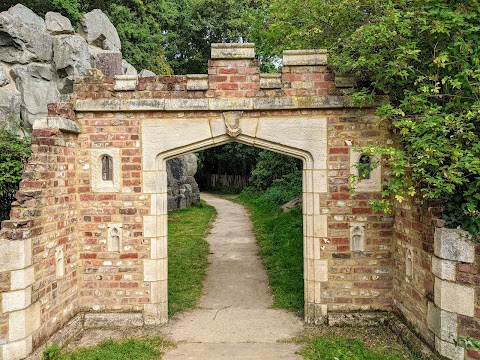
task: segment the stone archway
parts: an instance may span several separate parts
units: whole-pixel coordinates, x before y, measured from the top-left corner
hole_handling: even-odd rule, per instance
[[[327,118],[323,116],[269,116],[259,117],[256,113],[238,112],[217,112],[206,117],[197,119],[165,118],[142,122],[142,136],[144,143],[149,145],[143,148],[143,172],[144,184],[152,194],[151,215],[144,218],[144,237],[149,236],[151,245],[151,259],[145,262],[144,280],[151,282],[152,298],[159,302],[146,305],[144,314],[145,320],[155,323],[167,321],[168,310],[167,271],[168,261],[167,244],[168,240],[167,227],[167,184],[166,161],[170,158],[235,141],[299,158],[303,160],[303,189],[304,249],[305,313],[307,319],[314,318],[315,300],[315,284],[326,277],[327,267],[326,261],[315,259],[315,250],[319,254],[320,249],[314,245],[315,239],[326,235],[326,216],[314,211],[315,194],[326,192],[326,150]],[[229,126],[228,117],[236,117],[235,126]],[[158,141],[159,134],[167,141]],[[304,134],[297,137],[291,134]]]

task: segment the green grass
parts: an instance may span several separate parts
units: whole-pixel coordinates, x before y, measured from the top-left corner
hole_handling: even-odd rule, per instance
[[[202,294],[202,288],[208,263],[207,258],[209,251],[208,243],[204,240],[210,228],[210,225],[216,213],[215,208],[206,204],[202,201],[199,205],[169,213],[168,230],[169,237],[168,246],[169,262],[168,277],[169,281],[168,288],[168,297],[169,301],[168,308],[169,315],[188,309],[196,307],[199,298]]]
[[[172,346],[172,343],[165,340],[159,337],[150,337],[139,339],[129,339],[122,341],[116,341],[109,339],[102,342],[96,346],[87,348],[82,348],[74,350],[60,350],[54,344],[44,351],[44,360],[101,360],[105,359],[112,360],[156,360],[161,359],[165,348]]]
[[[374,350],[367,347],[363,341],[359,339],[336,338],[317,337],[307,340],[306,345],[299,353],[301,355],[307,360],[403,360],[407,359],[412,360],[411,354],[403,352],[395,351],[388,349]]]
[[[304,302],[303,263],[303,222],[301,210],[297,208],[292,209],[289,213],[283,213],[278,203],[286,202],[280,194],[270,188],[264,192],[245,191],[235,200],[245,205],[249,209],[262,260],[269,276],[269,283],[273,293],[275,307],[292,310],[301,315],[303,314]]]

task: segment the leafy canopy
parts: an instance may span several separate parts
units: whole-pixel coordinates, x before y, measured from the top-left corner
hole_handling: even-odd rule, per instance
[[[359,27],[353,35],[337,46],[331,59],[338,70],[355,74],[361,80],[369,81],[371,86],[363,91],[364,97],[379,92],[390,94],[392,102],[377,109],[380,116],[390,122],[392,130],[397,134],[398,143],[396,147],[372,147],[368,151],[373,154],[381,154],[391,167],[391,179],[386,185],[383,199],[375,202],[375,207],[389,212],[393,198],[400,202],[408,195],[419,195],[425,199],[441,199],[450,226],[460,225],[472,233],[480,232],[480,42],[480,6],[477,0],[462,1],[434,0],[398,0],[386,2],[383,14],[370,23]]]

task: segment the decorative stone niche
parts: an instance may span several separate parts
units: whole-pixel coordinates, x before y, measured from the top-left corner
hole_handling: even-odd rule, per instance
[[[93,149],[91,152],[92,176],[92,188],[93,192],[120,192],[120,154],[119,149]]]
[[[363,223],[350,223],[350,248],[352,252],[361,252],[365,251],[365,224]]]
[[[350,153],[351,174],[357,178],[357,182],[353,186],[354,190],[358,192],[380,192],[382,189],[381,174],[381,170],[380,159],[374,156],[369,156],[351,148]],[[359,169],[357,167],[358,164],[363,164],[363,167],[368,167],[368,161],[371,165],[371,171],[367,172],[359,173]]]
[[[63,246],[60,246],[55,249],[55,262],[56,278],[61,277],[65,275],[65,268],[64,253]]]
[[[408,278],[412,278],[413,276],[413,272],[414,254],[413,247],[408,245],[407,246],[405,252],[405,263],[406,275]]]
[[[114,252],[119,252],[121,251],[122,243],[122,224],[110,224],[108,226],[107,251]]]

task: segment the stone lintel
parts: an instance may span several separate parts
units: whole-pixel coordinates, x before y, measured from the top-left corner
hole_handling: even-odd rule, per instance
[[[341,96],[319,95],[321,96],[291,96],[269,97],[245,98],[211,98],[189,99],[80,99],[75,101],[75,111],[80,112],[139,111],[197,111],[201,110],[224,111],[263,110],[327,109],[337,108],[356,108],[361,106],[352,104],[347,97]],[[365,104],[364,107],[373,107],[377,104]]]
[[[283,66],[304,66],[327,65],[327,50],[323,49],[311,49],[309,50],[285,50],[283,53]]]
[[[255,55],[254,43],[212,43],[211,46],[211,60],[222,59],[254,59]]]
[[[204,74],[191,74],[187,75],[187,90],[196,91],[208,90],[209,86],[208,75]]]
[[[68,132],[77,134],[81,132],[80,131],[77,124],[72,120],[61,117],[50,116],[46,118],[40,118],[36,120],[33,125],[33,130],[44,129],[58,129],[63,132]]]
[[[275,73],[276,74],[260,74],[260,88],[263,89],[273,89],[282,88],[282,82],[281,77],[282,79],[282,74],[278,73],[279,74]]]

